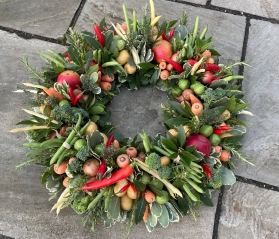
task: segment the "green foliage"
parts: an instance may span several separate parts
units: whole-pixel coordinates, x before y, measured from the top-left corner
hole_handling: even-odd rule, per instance
[[[74,108],[69,105],[69,104],[65,104],[61,106],[60,105],[56,105],[51,112],[52,117],[56,120],[59,121],[63,122],[70,125],[75,124],[77,123],[78,119],[78,113],[80,113],[82,117],[82,121],[81,124],[83,124],[89,119],[89,115],[88,112],[81,108]]]
[[[210,108],[211,105],[220,99],[227,95],[227,91],[221,88],[217,88],[213,90],[212,88],[207,88],[201,96],[200,96],[204,103],[203,103],[205,108]]]
[[[158,175],[163,179],[167,179],[171,176],[172,172],[172,168],[167,166],[161,166],[158,170]]]
[[[88,158],[92,156],[91,152],[88,146],[85,146],[83,147],[77,152],[76,157],[82,161],[85,162]]]
[[[75,198],[71,205],[72,208],[76,213],[81,214],[85,212],[90,202],[90,197],[89,195],[81,198]]]
[[[146,157],[145,162],[151,170],[156,170],[160,168],[161,166],[161,160],[159,155],[155,153],[152,153]]]
[[[208,181],[208,183],[212,188],[217,189],[221,187],[223,182],[222,178],[222,174],[220,170],[213,167],[211,169],[212,176]]]

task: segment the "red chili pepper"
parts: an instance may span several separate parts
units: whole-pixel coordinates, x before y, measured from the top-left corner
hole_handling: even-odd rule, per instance
[[[73,104],[73,106],[76,106],[79,100],[82,99],[83,95],[82,94],[78,94],[75,98]]]
[[[216,75],[214,74],[212,75],[211,75],[209,79],[209,83],[213,83],[212,82],[214,79]]]
[[[213,133],[216,134],[222,134],[223,132],[223,131],[231,129],[229,128],[231,127],[226,125],[224,126],[216,127],[213,129]]]
[[[68,93],[70,97],[70,99],[72,103],[73,104],[75,100],[75,97],[73,93],[73,89],[69,87],[68,89]]]
[[[223,130],[218,128],[214,128],[213,131],[214,134],[218,134],[219,135],[223,133]]]
[[[220,71],[222,68],[219,66],[215,64],[211,63],[206,63],[205,66],[205,70],[208,71]]]
[[[97,174],[99,176],[103,176],[107,169],[106,164],[106,160],[102,158],[101,161]]]
[[[230,128],[230,126],[226,125],[218,127],[223,130],[229,130]]]
[[[122,187],[116,194],[119,193],[123,193],[124,192],[129,188],[131,184],[129,182],[128,184]]]
[[[211,172],[210,171],[210,166],[205,164],[201,164],[201,165],[203,168],[207,176],[207,178],[211,178],[212,176]]]
[[[194,66],[194,64],[198,62],[199,61],[195,60],[189,59],[191,60],[188,60],[189,65]]]
[[[99,26],[98,25],[94,25],[93,27],[95,32],[98,39],[98,40],[103,47],[105,47],[105,41],[102,35],[102,33]]]
[[[167,40],[166,35],[164,31],[162,31],[161,34],[161,36],[163,40]]]
[[[183,72],[183,67],[178,63],[170,59],[159,54],[158,53],[158,57],[161,58],[173,66],[176,71],[180,74]]]
[[[114,134],[112,133],[109,137],[107,143],[106,144],[106,148],[110,147],[113,142],[114,138]]]
[[[84,190],[93,190],[97,189],[104,188],[113,184],[117,182],[122,179],[129,177],[134,171],[134,169],[135,163],[131,163],[130,165],[126,165],[126,166],[113,173],[110,178],[105,178],[88,183],[80,189]]]
[[[130,184],[130,185],[132,189],[135,194],[137,193],[137,191],[134,184]]]
[[[173,28],[169,33],[168,41],[172,40],[171,39],[174,35],[175,30]]]
[[[69,53],[67,51],[63,53],[65,57],[70,57]]]

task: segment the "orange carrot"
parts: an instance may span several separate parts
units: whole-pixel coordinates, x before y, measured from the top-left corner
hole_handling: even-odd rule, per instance
[[[97,82],[99,83],[101,81],[101,77],[102,75],[101,71],[98,71],[98,78]]]
[[[120,148],[120,145],[118,140],[114,140],[113,142],[113,146],[116,148]]]
[[[166,62],[163,61],[159,63],[159,67],[161,70],[165,70],[167,65]]]
[[[107,74],[101,76],[101,81],[110,82],[114,81],[114,75],[110,76]]]
[[[226,150],[222,150],[221,153],[220,158],[219,156],[219,160],[220,160],[224,162],[225,162],[229,161],[231,157],[230,153]]]
[[[149,207],[147,204],[146,207],[143,217],[143,221],[146,222],[148,217]]]
[[[102,81],[99,82],[99,83],[102,90],[107,90],[105,91],[111,90],[112,87],[110,82]]]
[[[168,71],[172,71],[173,69],[173,65],[169,64],[167,64],[166,68]]]
[[[48,89],[46,88],[44,88],[45,93],[49,96],[52,97],[56,98],[60,101],[64,100],[64,98],[62,94],[58,92],[52,87]]]
[[[169,71],[165,70],[163,70],[162,72],[161,70],[160,77],[162,80],[167,80],[169,76]]]
[[[201,101],[193,94],[191,94],[189,95],[192,106],[194,103],[201,103]]]
[[[193,114],[198,115],[200,115],[203,109],[203,107],[202,103],[195,103],[193,104],[192,105],[191,110]]]

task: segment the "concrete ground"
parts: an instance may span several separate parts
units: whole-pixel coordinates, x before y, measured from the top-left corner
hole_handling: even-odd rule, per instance
[[[278,56],[279,34],[279,0],[257,0],[253,1],[233,0],[183,0],[177,1],[155,0],[157,14],[162,15],[165,20],[179,19],[183,10],[188,11],[189,26],[193,25],[196,16],[200,16],[202,26],[209,25],[208,35],[212,35],[215,48],[222,54],[221,61],[227,63],[238,61],[246,61],[251,66],[239,71],[246,76],[242,86],[246,93],[244,100],[251,103],[250,109],[255,116],[246,118],[251,124],[243,140],[243,153],[254,159],[254,167],[238,163],[238,168],[235,172],[237,176],[237,183],[230,187],[224,187],[212,196],[215,206],[211,208],[202,206],[198,213],[198,222],[185,217],[178,223],[174,223],[166,229],[158,228],[150,235],[142,224],[135,226],[129,238],[141,239],[154,238],[205,239],[215,238],[226,239],[279,239],[279,162],[277,154],[279,150],[278,91],[279,60]],[[114,22],[123,22],[122,1],[88,0],[66,0],[32,1],[0,0],[0,119],[0,138],[0,238],[35,239],[65,238],[69,239],[86,238],[124,238],[127,232],[120,226],[115,226],[111,229],[106,229],[101,226],[95,234],[82,225],[81,218],[69,209],[64,210],[57,218],[54,213],[48,213],[54,202],[48,202],[48,195],[44,185],[40,184],[42,168],[29,166],[17,171],[14,166],[23,161],[27,151],[21,146],[25,141],[25,135],[7,133],[21,120],[28,116],[21,110],[28,107],[28,97],[13,93],[21,83],[28,81],[29,74],[19,60],[21,56],[28,56],[31,65],[39,69],[44,63],[35,50],[46,51],[50,49],[62,51],[66,48],[60,43],[63,35],[71,25],[78,31],[92,31],[92,23],[100,21],[103,17]],[[162,129],[162,114],[158,106],[167,98],[163,93],[151,88],[147,88],[139,92],[128,92],[124,89],[117,102],[112,102],[111,107],[114,117],[114,122],[127,136],[136,134],[144,129],[154,135]],[[148,1],[125,0],[129,13],[135,8],[140,16],[142,6]],[[129,105],[125,104],[129,98]]]

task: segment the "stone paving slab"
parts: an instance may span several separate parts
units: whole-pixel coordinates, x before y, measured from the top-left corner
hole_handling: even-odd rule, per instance
[[[221,59],[224,64],[235,62],[240,60],[244,36],[245,24],[245,18],[243,17],[210,10],[198,7],[195,7],[179,3],[175,3],[168,1],[164,1],[154,0],[156,15],[162,15],[162,21],[164,20],[168,21],[181,18],[183,11],[188,12],[188,27],[190,31],[195,22],[196,16],[200,16],[201,30],[208,24],[209,29],[207,35],[208,37],[213,36],[213,42],[214,46],[222,56]],[[108,24],[111,20],[114,23],[122,23],[124,18],[121,4],[114,5],[107,1],[101,0],[87,0],[75,26],[76,31],[93,31],[92,26],[92,22],[100,22],[105,17]],[[128,14],[131,18],[132,11],[136,9],[138,18],[143,16],[142,6],[146,3],[145,2],[134,0],[123,0],[127,8]],[[166,11],[166,9],[171,9],[171,11]]]
[[[251,0],[245,0],[247,1],[239,0],[233,0],[235,1],[227,0],[211,0],[211,5],[222,7],[229,9],[236,10],[268,18],[273,18],[279,20],[279,9],[278,0],[257,0],[259,1]]]
[[[55,0],[42,1],[44,0],[30,1],[4,0],[0,0],[0,25],[6,27],[27,32],[29,33],[57,39],[63,36],[68,28],[76,10],[77,10],[80,1],[70,0],[63,0],[59,1]]]
[[[275,239],[279,238],[279,223],[278,219],[279,211],[279,193],[274,191],[264,189],[253,185],[238,182],[231,187],[226,187],[224,194],[218,234],[218,238],[223,239],[229,238],[232,239],[239,239],[243,238],[248,239]]]
[[[279,125],[277,117],[279,111],[278,96],[279,85],[277,80],[279,72],[278,65],[279,62],[277,52],[273,50],[278,48],[279,40],[278,35],[275,33],[279,31],[279,26],[271,23],[257,20],[251,20],[251,26],[249,32],[249,39],[247,49],[246,62],[252,67],[246,67],[244,76],[248,79],[243,81],[243,90],[246,91],[244,101],[251,103],[250,111],[254,113],[255,117],[246,116],[243,118],[252,124],[248,129],[243,141],[243,152],[249,157],[254,159],[255,167],[239,167],[236,173],[242,176],[274,185],[279,187],[279,181],[277,178],[279,167],[277,152],[279,151],[279,133],[277,129]]]

